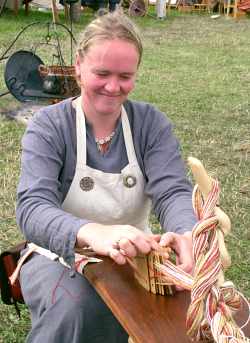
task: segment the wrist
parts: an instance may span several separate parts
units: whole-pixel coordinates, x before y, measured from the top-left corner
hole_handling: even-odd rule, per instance
[[[191,244],[192,242],[192,238],[193,240],[192,235],[192,231],[187,231],[183,233],[183,235]]]
[[[185,231],[183,234],[183,235],[188,237],[192,237],[192,231]]]
[[[93,223],[87,223],[80,227],[80,228],[76,236],[76,245],[75,243],[76,248],[82,248],[88,246],[89,246],[89,242],[90,232],[89,232]]]
[[[104,225],[96,223],[86,223],[88,224],[84,224],[79,230],[76,237],[76,247],[79,248],[85,247],[88,246],[92,246],[93,237],[95,236],[96,229],[100,229],[104,227]]]

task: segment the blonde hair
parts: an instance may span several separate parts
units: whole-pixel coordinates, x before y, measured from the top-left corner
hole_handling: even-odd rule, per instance
[[[140,36],[139,31],[132,21],[125,15],[123,14],[122,10],[119,8],[112,12],[99,15],[91,23],[87,25],[85,29],[82,33],[80,37],[77,49],[79,56],[83,58],[86,54],[91,46],[97,42],[107,40],[120,39],[125,41],[130,42],[135,46],[138,52],[139,58],[138,66],[140,65],[143,49],[142,44]]]

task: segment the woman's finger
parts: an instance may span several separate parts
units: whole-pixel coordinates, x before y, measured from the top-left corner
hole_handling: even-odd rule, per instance
[[[108,252],[108,256],[113,259],[116,263],[122,265],[126,263],[126,257],[118,250],[114,248],[110,248]]]
[[[131,227],[129,231],[128,229],[125,233],[124,231],[124,237],[125,237],[133,244],[136,249],[136,252],[139,252],[143,254],[148,254],[151,250],[151,238],[146,234],[134,228],[131,231]]]
[[[151,241],[147,238],[149,237],[139,236],[133,241],[133,242],[139,252],[143,254],[147,254],[152,250],[151,245]]]
[[[128,239],[126,238],[121,238],[118,243],[119,248],[123,251],[124,255],[127,256],[131,258],[136,256],[137,254],[137,250],[133,243]]]
[[[150,239],[151,239],[156,242],[159,243],[161,239],[162,235],[160,234],[151,234],[149,235]]]
[[[160,246],[165,247],[169,246],[173,248],[174,248],[174,247],[176,243],[177,235],[175,233],[171,232],[166,232],[168,233],[163,234],[161,237],[160,243],[159,241]]]
[[[159,234],[151,234],[153,235],[149,235],[150,240],[151,244],[151,248],[154,250],[160,250],[160,246],[159,243],[161,239],[161,235]]]

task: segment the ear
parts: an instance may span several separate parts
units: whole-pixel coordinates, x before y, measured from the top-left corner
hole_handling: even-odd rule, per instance
[[[81,65],[81,59],[78,53],[76,54],[75,65],[75,70],[76,76],[79,80],[80,79],[81,73],[81,67],[80,69]]]

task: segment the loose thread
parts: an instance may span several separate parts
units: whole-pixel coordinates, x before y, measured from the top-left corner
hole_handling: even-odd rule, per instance
[[[61,282],[63,279],[65,275],[65,273],[67,273],[69,272],[68,268],[65,268],[62,272],[55,286],[52,291],[51,299],[51,303],[54,305],[56,301],[56,292],[59,288],[63,289],[68,296],[74,300],[77,301],[81,300],[81,296],[84,292],[83,291],[76,295],[72,294],[66,287],[61,284]]]
[[[250,304],[243,294],[237,291],[231,282],[224,282],[224,279],[220,257],[220,252],[218,243],[219,237],[217,233],[217,226],[219,222],[213,211],[218,201],[218,197],[219,191],[218,182],[214,180],[212,189],[206,201],[202,206],[203,199],[200,192],[196,186],[194,189],[193,202],[197,216],[199,221],[193,229],[193,255],[196,262],[194,274],[194,277],[186,273],[168,260],[164,264],[155,263],[155,267],[163,276],[167,281],[171,280],[175,285],[179,285],[184,288],[191,290],[191,303],[188,310],[187,319],[187,323],[188,333],[194,341],[213,338],[217,343],[250,343],[250,339],[245,337],[242,329],[248,325],[250,321]],[[243,325],[238,327],[234,321],[232,316],[232,312],[238,310],[240,306],[240,299],[243,299],[247,305],[248,317]]]

